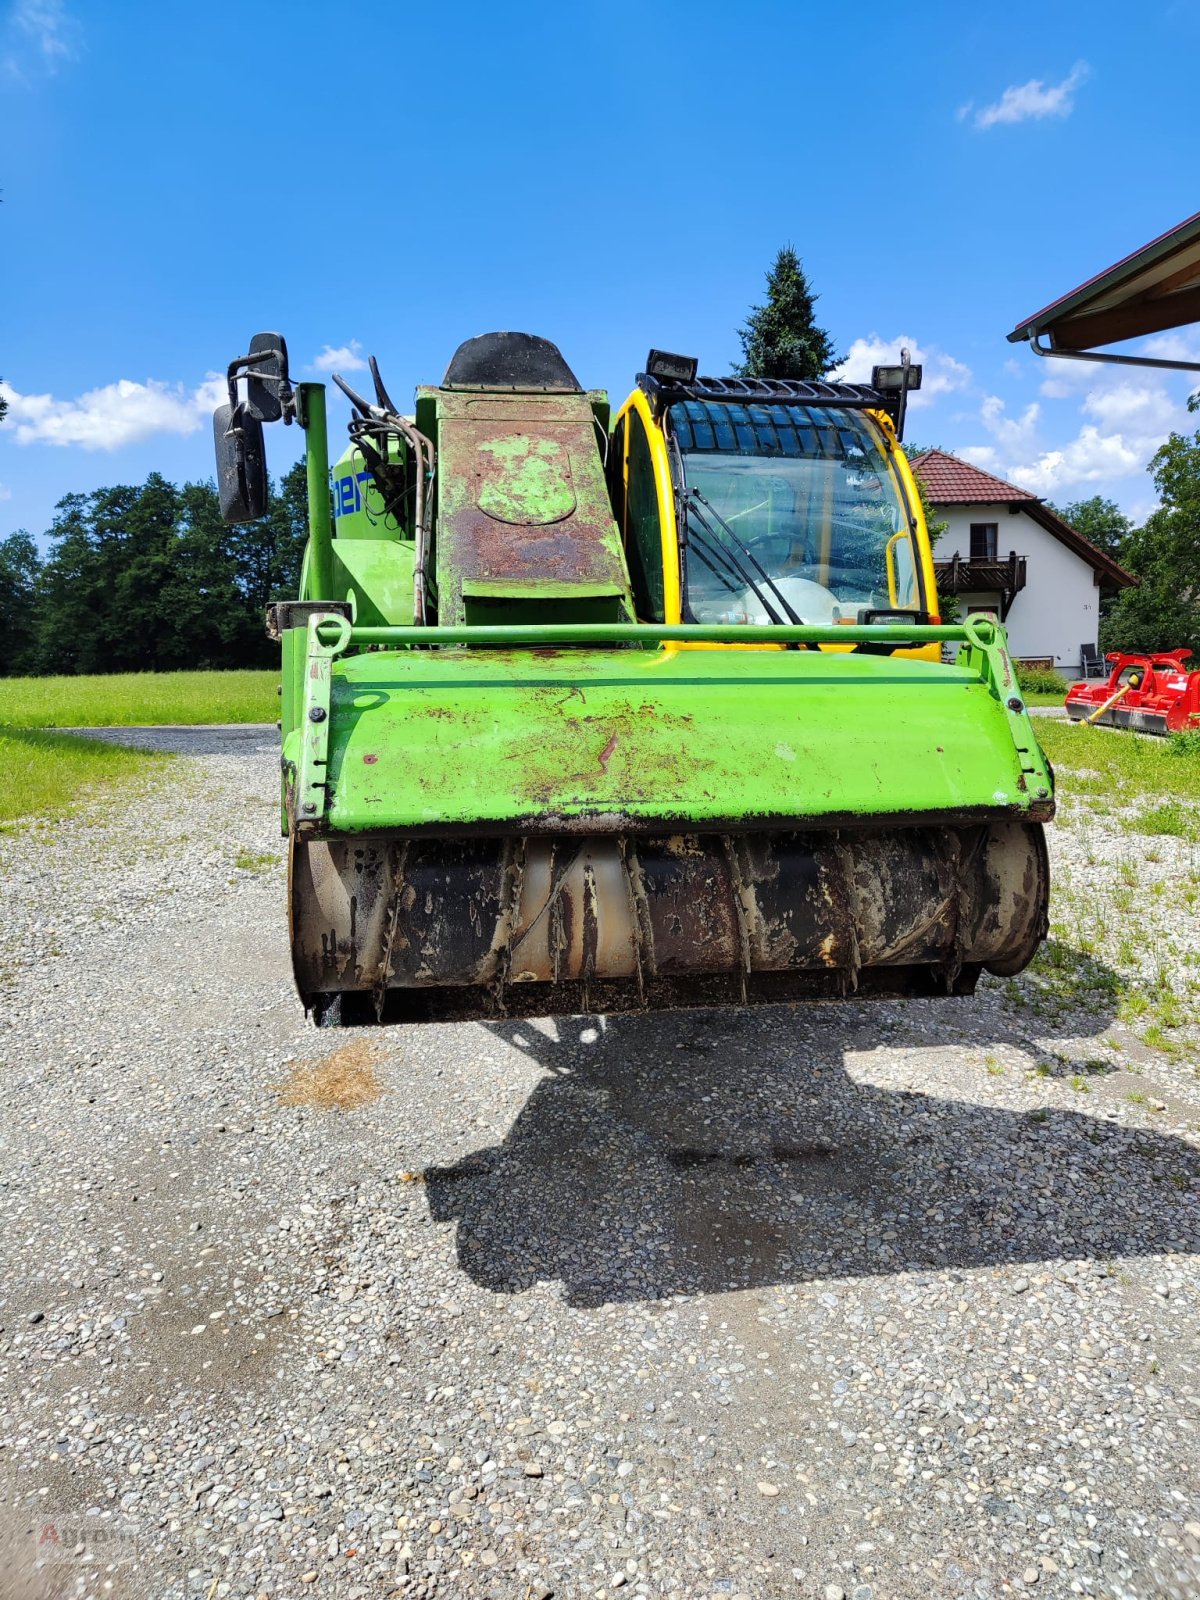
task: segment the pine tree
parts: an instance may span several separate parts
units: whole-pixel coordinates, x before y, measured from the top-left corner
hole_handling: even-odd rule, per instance
[[[767,297],[764,305],[754,307],[739,334],[743,349],[743,363],[734,369],[738,376],[801,380],[817,379],[839,363],[827,332],[814,323],[815,296],[812,292],[795,250],[790,245],[780,250],[767,277]]]
[[[36,544],[30,535],[22,528],[0,541],[0,675],[18,674],[30,670],[33,664],[33,647],[35,636],[35,600],[41,563]]]

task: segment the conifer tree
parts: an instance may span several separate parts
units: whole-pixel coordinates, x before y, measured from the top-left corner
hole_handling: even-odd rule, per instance
[[[735,370],[738,376],[801,380],[817,379],[839,363],[828,333],[814,323],[815,296],[811,290],[796,252],[790,245],[779,250],[772,268],[767,275],[767,298],[763,305],[754,307],[739,334],[743,349],[743,361]]]

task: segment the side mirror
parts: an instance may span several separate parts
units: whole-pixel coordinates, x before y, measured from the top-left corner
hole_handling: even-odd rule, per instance
[[[268,503],[268,487],[262,422],[243,405],[234,408],[227,404],[217,408],[214,414],[214,437],[219,498],[222,518],[226,524],[239,524],[255,520],[265,513]]]
[[[248,353],[252,356],[264,355],[265,359],[246,366],[247,394],[245,408],[251,417],[262,423],[277,421],[284,415],[284,402],[290,395],[286,342],[280,333],[265,332],[254,335],[250,342]]]

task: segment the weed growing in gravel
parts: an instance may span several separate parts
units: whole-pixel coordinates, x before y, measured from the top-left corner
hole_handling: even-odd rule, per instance
[[[1200,815],[1193,808],[1185,808],[1177,802],[1169,801],[1124,819],[1123,826],[1129,831],[1150,835],[1178,837],[1196,841],[1200,840]]]
[[[268,870],[277,865],[280,858],[276,854],[269,852],[255,853],[243,848],[236,853],[234,864],[239,870],[258,873]]]
[[[1142,1031],[1140,1035],[1141,1042],[1149,1048],[1157,1050],[1176,1060],[1183,1053],[1181,1047],[1169,1037],[1164,1028],[1159,1023],[1153,1023]]]
[[[1026,973],[1027,1002],[1040,1014],[1053,1016],[1077,1007],[1099,1009],[1104,1003],[1120,998],[1122,981],[1119,975],[1094,957],[1089,948],[1076,948],[1065,941],[1066,928],[1056,924],[1052,929],[1053,936],[1042,946]],[[1084,938],[1079,942],[1088,946],[1091,942]]]
[[[1113,889],[1111,896],[1111,903],[1114,909],[1124,915],[1128,915],[1134,910],[1135,902],[1135,896],[1132,888],[1123,885]]]

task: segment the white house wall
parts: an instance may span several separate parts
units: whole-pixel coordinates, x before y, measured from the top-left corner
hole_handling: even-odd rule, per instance
[[[1026,587],[1015,596],[1006,622],[1011,652],[1016,657],[1049,657],[1069,675],[1081,671],[1080,645],[1098,641],[1100,588],[1094,582],[1094,568],[1021,511],[1011,513],[1006,504],[990,505],[939,507],[936,513],[949,524],[935,546],[935,560],[943,563],[957,552],[964,563],[970,559],[970,528],[973,523],[997,524],[997,560],[1006,561],[1011,551],[1026,558]],[[969,605],[988,605],[994,597],[964,594],[959,597],[964,613]]]

